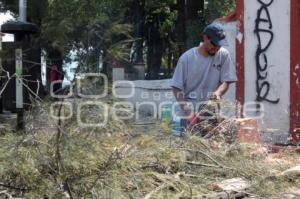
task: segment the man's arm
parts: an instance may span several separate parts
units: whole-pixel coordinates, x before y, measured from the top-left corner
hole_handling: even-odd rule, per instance
[[[235,67],[232,62],[230,56],[229,52],[226,50],[227,51],[223,51],[227,54],[224,62],[221,68],[221,77],[220,81],[223,82],[216,90],[211,97],[212,100],[218,100],[226,93],[229,88],[229,85],[237,81],[236,71]]]
[[[181,89],[174,87],[172,87],[173,93],[176,99],[176,100],[180,105],[181,109],[187,113],[191,112],[190,111],[190,109],[188,103],[185,99],[184,94]]]
[[[210,98],[212,100],[220,100],[222,96],[226,93],[229,88],[229,82],[223,82],[212,95]]]
[[[173,93],[177,101],[177,102],[184,103],[185,101],[183,91],[182,93],[181,89],[174,87],[172,87]]]

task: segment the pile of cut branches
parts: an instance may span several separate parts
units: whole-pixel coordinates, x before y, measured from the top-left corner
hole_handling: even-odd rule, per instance
[[[50,103],[46,103],[37,105],[27,117],[27,133],[7,133],[0,135],[0,197],[37,198],[142,198],[199,198],[216,193],[215,184],[227,179],[240,178],[248,182],[250,186],[245,190],[238,192],[244,197],[282,198],[282,194],[294,187],[300,188],[299,178],[284,177],[278,174],[299,162],[299,156],[291,154],[281,157],[281,162],[270,161],[265,146],[241,144],[234,142],[229,144],[220,140],[205,139],[191,134],[182,138],[174,137],[168,132],[168,128],[162,129],[160,125],[153,125],[150,131],[145,132],[121,121],[111,117],[105,127],[85,128],[80,127],[74,118],[64,121],[56,121],[49,117]],[[101,111],[87,106],[82,115],[82,120],[90,121],[98,118],[97,113]],[[60,114],[68,114],[58,107]],[[79,100],[73,100],[74,104]],[[256,152],[260,149],[264,152]]]

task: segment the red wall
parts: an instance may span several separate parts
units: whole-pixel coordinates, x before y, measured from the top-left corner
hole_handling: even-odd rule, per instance
[[[294,141],[300,141],[300,1],[298,0],[291,0],[291,56],[291,72],[290,77],[291,75],[290,84],[291,91],[290,98],[291,103],[290,108],[290,138]]]
[[[238,32],[240,32],[243,36],[241,43],[238,40],[236,43],[236,48],[237,52],[236,53],[236,57],[237,71],[238,81],[236,85],[236,97],[238,102],[242,105],[244,104],[245,94],[245,90],[244,63],[244,0],[237,0],[236,2],[237,6],[236,4],[237,11],[236,12],[236,17],[238,21]],[[241,115],[239,115],[240,117],[242,116],[242,112],[244,110],[240,110],[239,112]]]

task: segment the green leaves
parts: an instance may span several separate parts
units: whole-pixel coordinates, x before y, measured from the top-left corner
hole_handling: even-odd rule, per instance
[[[100,52],[109,50],[111,46],[115,46],[119,42],[130,39],[131,26],[125,23],[124,14],[126,7],[124,7],[124,2],[119,0],[99,0],[81,1],[69,0],[63,1],[53,0],[49,2],[48,14],[44,20],[42,36],[43,40],[51,46],[60,46],[64,51],[66,56],[73,49],[81,59],[80,62],[84,65],[83,69],[87,69],[96,63],[99,63]],[[108,51],[113,54],[124,54],[114,51],[122,49],[113,48],[113,52]]]
[[[179,54],[178,50],[183,42],[186,48],[191,47],[199,43],[199,33],[204,25],[215,19],[225,15],[234,8],[234,0],[212,0],[206,1],[203,18],[189,20],[186,16],[190,12],[189,7],[185,4],[179,4],[179,0],[63,0],[28,0],[28,19],[40,27],[40,34],[35,35],[37,41],[34,45],[38,45],[42,48],[49,54],[53,49],[58,49],[63,53],[63,58],[67,58],[68,54],[72,51],[74,51],[79,62],[83,66],[82,69],[87,69],[91,72],[99,63],[100,56],[105,62],[110,56],[120,60],[128,60],[133,51],[137,54],[131,57],[140,57],[132,62],[143,62],[145,58],[142,54],[147,53],[147,66],[151,71],[153,67],[160,67],[161,63],[159,60],[168,58],[163,56],[174,57],[175,61]],[[3,10],[10,10],[16,14],[18,11],[18,0],[1,0],[0,8]],[[200,0],[191,0],[186,2],[192,5],[196,5],[197,9],[202,11]],[[185,31],[184,35],[178,37],[178,31]],[[158,52],[158,54],[151,54],[151,52]],[[186,8],[178,7],[180,6],[187,6]],[[135,41],[135,46],[131,44]],[[169,58],[169,64],[171,63],[171,59]],[[177,15],[181,16],[180,20]]]
[[[227,13],[235,9],[235,0],[206,0],[205,2],[205,6],[206,8],[204,14],[205,19],[207,23],[209,23],[216,19],[227,15]]]
[[[147,24],[156,23],[158,24],[157,28],[159,29],[160,34],[162,38],[167,37],[169,36],[170,32],[174,30],[177,18],[177,11],[173,9],[171,9],[171,7],[176,5],[176,0],[164,0],[160,1],[154,0],[146,0],[145,3],[146,19],[145,23]]]

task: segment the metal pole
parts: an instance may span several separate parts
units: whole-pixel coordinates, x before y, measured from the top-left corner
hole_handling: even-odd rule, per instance
[[[22,130],[24,128],[23,113],[24,115],[23,104],[23,82],[22,78],[23,70],[23,66],[22,47],[21,47],[17,49],[16,50],[16,100],[17,120],[17,128]],[[26,22],[27,20],[27,0],[19,0],[19,21],[22,22]]]
[[[27,18],[26,19],[27,13],[27,0],[19,0],[19,21],[24,22],[26,22]]]
[[[16,101],[17,119],[17,128],[19,129],[23,129],[24,124],[23,121],[23,84],[22,75],[23,71],[22,56],[22,48],[21,50],[20,48],[15,50],[16,64]]]

